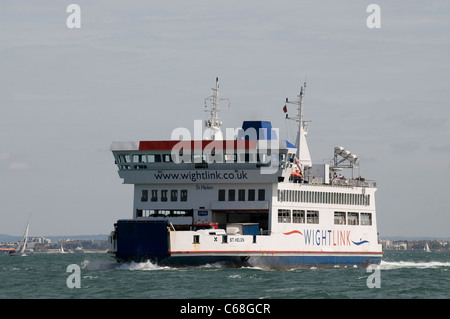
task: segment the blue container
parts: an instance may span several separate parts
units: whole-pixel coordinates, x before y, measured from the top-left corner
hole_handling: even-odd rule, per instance
[[[246,223],[242,224],[242,234],[245,235],[258,235],[259,233],[259,224],[257,223]]]

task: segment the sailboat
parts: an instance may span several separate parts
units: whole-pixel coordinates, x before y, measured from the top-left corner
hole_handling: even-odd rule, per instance
[[[31,216],[30,214],[23,237],[19,243],[18,244],[15,250],[10,251],[9,254],[11,256],[24,255],[28,238],[29,227]]]
[[[59,252],[61,253],[65,253],[63,246],[63,243],[61,239],[60,243],[60,247]]]
[[[428,243],[426,243],[424,249],[426,252],[431,252],[430,248],[429,247]]]

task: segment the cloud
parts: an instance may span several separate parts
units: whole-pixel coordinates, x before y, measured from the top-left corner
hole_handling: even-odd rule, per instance
[[[8,167],[8,169],[13,170],[25,170],[30,169],[30,168],[29,164],[22,162],[12,162]]]
[[[12,161],[14,162],[10,162],[8,166],[7,166],[9,170],[26,170],[31,168],[30,165],[24,162],[16,162]],[[11,153],[7,152],[1,152],[0,155],[0,160],[7,160],[11,158]]]

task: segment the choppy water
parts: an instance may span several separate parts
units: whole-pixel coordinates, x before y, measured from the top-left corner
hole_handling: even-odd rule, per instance
[[[189,267],[181,268],[161,267],[150,262],[140,263],[119,264],[106,254],[57,254],[18,256],[0,256],[0,298],[69,298],[91,299],[126,298],[144,298],[183,299],[187,298],[204,299],[253,299],[344,298],[388,298],[450,298],[450,252],[431,252],[400,251],[385,253],[379,272],[378,281],[370,279],[371,283],[380,282],[380,288],[368,288],[369,276],[377,274],[364,269],[351,267],[337,267],[326,269],[308,269],[285,271],[271,271],[254,268],[227,269],[219,265],[208,265],[201,267]],[[80,288],[68,288],[67,279],[72,276],[68,283],[76,284],[75,273],[67,272],[67,267],[73,264],[80,267],[79,278]]]

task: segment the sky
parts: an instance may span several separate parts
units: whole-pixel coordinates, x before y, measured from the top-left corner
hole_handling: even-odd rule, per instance
[[[295,99],[303,82],[308,81],[304,103],[304,119],[309,121],[308,145],[313,162],[320,163],[332,158],[334,146],[343,146],[360,157],[362,177],[377,181],[376,205],[379,237],[399,236],[416,237],[450,237],[450,200],[448,184],[450,180],[450,3],[446,1],[312,1],[119,1],[113,0],[81,1],[20,1],[4,0],[0,5],[0,234],[21,235],[31,212],[30,236],[109,234],[118,219],[132,217],[132,185],[124,185],[119,177],[110,148],[112,142],[169,139],[173,128],[180,127],[193,128],[194,119],[205,119],[204,99],[209,96],[218,75],[222,95],[231,99],[230,107],[222,107],[219,115],[224,127],[240,127],[243,120],[268,120],[287,138],[294,130],[282,111],[286,97]],[[380,28],[369,28],[367,8],[373,2],[380,7]],[[72,2],[81,8],[79,28],[69,28],[66,22],[72,12],[65,11]]]

